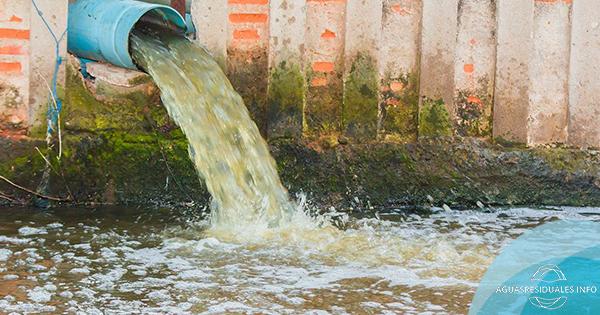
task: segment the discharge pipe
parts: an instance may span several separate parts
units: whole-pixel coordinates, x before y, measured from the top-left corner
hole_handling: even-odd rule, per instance
[[[184,34],[187,28],[185,19],[174,9],[165,5],[129,0],[79,0],[69,5],[68,28],[68,51],[79,57],[97,61],[107,62],[120,67],[137,69],[131,57],[129,49],[130,34],[138,22],[142,22],[157,25]]]

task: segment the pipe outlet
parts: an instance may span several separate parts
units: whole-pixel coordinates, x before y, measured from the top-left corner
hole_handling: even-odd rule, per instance
[[[107,62],[120,67],[137,69],[131,57],[129,50],[130,33],[139,21],[160,26],[184,34],[187,28],[185,19],[174,9],[168,6],[131,0],[79,0],[69,5],[68,30],[68,51],[80,57],[92,60]]]

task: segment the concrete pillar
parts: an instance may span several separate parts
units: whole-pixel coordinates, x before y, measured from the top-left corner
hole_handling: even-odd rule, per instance
[[[597,0],[577,0],[573,4],[570,74],[570,104],[569,111],[570,115],[569,128],[569,145],[584,147],[600,147],[600,132],[598,125],[600,118],[600,81],[598,75],[600,71],[599,57],[600,53],[600,12]]]
[[[492,112],[496,56],[496,0],[460,0],[458,8],[458,26],[455,69],[455,98],[454,105],[456,133],[462,136],[489,137],[492,131]]]
[[[419,136],[438,136],[451,135],[453,128],[452,118],[454,117],[454,80],[456,48],[458,0],[423,0],[422,40],[421,47],[422,56],[421,61],[420,97],[419,114]]]
[[[270,67],[269,94],[267,110],[268,122],[268,134],[269,138],[284,137],[300,138],[302,134],[303,122],[303,115],[306,93],[306,81],[303,61],[306,26],[306,0],[271,0],[270,13],[270,44],[269,59]]]
[[[534,1],[511,0],[497,1],[497,18],[498,22],[497,41],[496,73],[494,103],[493,130],[494,138],[512,142],[527,143],[529,103],[529,66],[531,53],[533,49],[533,27]]]
[[[380,134],[406,141],[415,140],[417,133],[417,122],[419,83],[420,42],[421,36],[422,0],[383,0],[383,6],[382,29],[381,34],[382,38],[381,43],[379,69],[382,87],[378,128]]]
[[[363,138],[374,138],[377,134],[377,125],[379,101],[379,75],[378,71],[379,53],[381,38],[383,6],[382,0],[348,0],[346,10],[345,59],[344,84],[344,97],[342,115],[343,130],[348,136]]]
[[[568,84],[571,24],[571,11],[572,1],[559,1],[537,0],[534,7],[533,44],[532,57],[529,69],[530,86],[529,95],[530,103],[529,110],[528,143],[534,145],[552,143],[565,143],[567,136],[568,108]]]
[[[268,76],[269,18],[269,0],[228,0],[228,29],[227,68],[229,77],[233,85],[242,96],[251,115],[265,137],[267,131],[266,108],[267,98]]]
[[[322,132],[331,133],[339,132],[341,127],[341,114],[343,94],[344,53],[346,2],[342,0],[307,0],[306,45],[305,57],[307,70],[308,91],[305,109],[305,132],[314,135]]]
[[[196,41],[204,46],[212,53],[215,58],[224,68],[227,55],[228,29],[228,11],[227,0],[205,0],[201,1],[193,1],[191,5],[191,12],[193,21],[197,31],[196,37]]]
[[[64,85],[65,75],[65,66],[67,55],[67,34],[68,0],[36,0],[36,3],[41,12],[42,18],[38,13],[35,8],[31,5],[31,30],[30,63],[30,97],[29,120],[30,126],[34,124],[46,124],[45,114],[47,109],[50,92],[49,91],[56,64],[56,54],[55,50],[56,44],[51,32],[60,40],[59,55],[64,63],[60,67],[58,75],[58,85]],[[45,26],[42,16],[50,26],[51,31]]]
[[[29,124],[30,117],[29,112],[29,73],[30,66],[29,57],[31,46],[31,32],[30,27],[31,5],[30,1],[0,0],[0,136],[23,135]]]

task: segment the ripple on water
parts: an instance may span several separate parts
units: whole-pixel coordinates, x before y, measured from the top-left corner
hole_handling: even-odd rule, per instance
[[[160,215],[138,226],[129,220],[138,216],[123,214],[117,226],[112,216],[97,212],[93,218],[79,218],[79,222],[58,214],[47,217],[48,221],[17,223],[0,218],[0,224],[7,227],[0,236],[0,309],[10,312],[100,312],[217,313],[225,312],[295,314],[304,312],[341,314],[365,312],[386,313],[465,313],[480,277],[504,244],[528,228],[552,219],[596,219],[597,209],[578,209],[534,210],[522,208],[491,213],[447,211],[425,216],[384,216],[390,220],[366,219],[349,219],[343,231],[323,222],[303,221],[273,230],[249,229],[233,233],[223,230],[209,230],[206,222],[184,223]]]

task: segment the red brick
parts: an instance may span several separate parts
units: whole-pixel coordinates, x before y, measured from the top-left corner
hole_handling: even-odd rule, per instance
[[[254,13],[239,13],[235,14],[231,14],[229,15],[229,19],[231,23],[266,23],[268,20],[268,15],[266,14]]]
[[[12,45],[9,45],[5,46],[0,46],[0,55],[22,55],[26,54],[26,53],[22,46]]]
[[[473,73],[475,69],[473,64],[465,64],[463,68],[465,73]]]
[[[326,86],[328,83],[328,79],[324,77],[316,77],[318,78],[313,78],[311,82],[311,86],[316,87]]]
[[[313,62],[312,69],[316,72],[332,72],[335,70],[335,66],[333,62],[315,62],[314,64]]]
[[[336,38],[336,33],[328,29],[327,29],[321,34],[321,38],[327,39],[331,39]]]
[[[233,33],[233,37],[234,39],[243,40],[256,40],[260,39],[260,36],[257,30],[249,29],[243,29],[241,30],[235,30]]]
[[[9,73],[20,73],[22,70],[22,66],[20,62],[0,62],[0,72]]]
[[[29,40],[30,38],[30,31],[28,30],[12,29],[0,28],[0,38],[5,39],[24,39]]]

